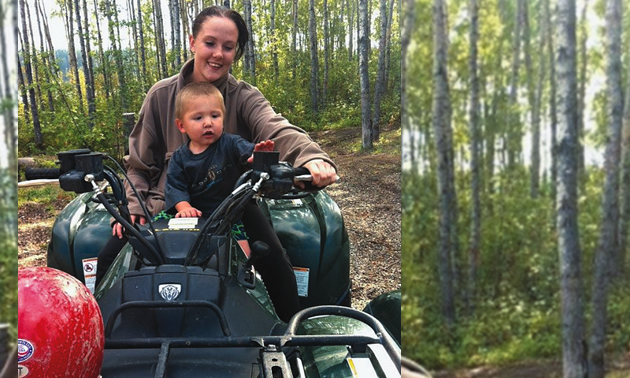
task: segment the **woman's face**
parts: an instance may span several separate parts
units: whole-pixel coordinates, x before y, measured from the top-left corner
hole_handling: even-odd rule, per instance
[[[222,17],[209,17],[203,23],[196,37],[191,35],[189,38],[190,48],[194,55],[194,70],[192,76],[193,81],[206,81],[212,83],[228,74],[230,68],[235,58],[237,45],[238,31],[236,25],[231,19]]]

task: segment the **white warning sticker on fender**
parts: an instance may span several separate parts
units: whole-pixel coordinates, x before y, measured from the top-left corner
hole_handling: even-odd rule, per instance
[[[297,287],[298,291],[298,295],[302,297],[308,297],[308,292],[309,276],[310,268],[294,267],[293,266],[293,270],[296,277]]]
[[[97,258],[82,259],[83,272],[85,279],[85,284],[92,293],[94,293],[97,267]]]

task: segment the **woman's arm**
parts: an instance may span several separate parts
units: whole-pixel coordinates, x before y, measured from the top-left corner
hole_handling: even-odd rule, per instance
[[[245,123],[249,128],[254,142],[273,139],[276,145],[275,149],[281,153],[280,159],[291,162],[295,166],[303,166],[310,170],[313,177],[313,184],[322,187],[326,186],[336,181],[337,174],[335,165],[332,160],[308,135],[305,131],[291,124],[282,115],[275,112],[269,103],[257,89],[242,82],[243,89],[239,93],[239,99],[240,113]]]

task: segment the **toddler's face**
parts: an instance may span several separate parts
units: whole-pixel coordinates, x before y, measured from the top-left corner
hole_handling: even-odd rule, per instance
[[[186,102],[181,120],[178,120],[177,124],[179,129],[187,134],[191,141],[189,147],[193,153],[198,153],[203,151],[218,140],[223,132],[223,119],[224,115],[221,105],[220,99],[214,96],[209,97],[203,96],[193,98]]]

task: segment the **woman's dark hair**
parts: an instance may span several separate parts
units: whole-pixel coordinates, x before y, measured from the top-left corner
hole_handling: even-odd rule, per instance
[[[234,22],[237,28],[238,32],[237,48],[236,50],[235,61],[238,61],[242,56],[249,37],[249,33],[245,22],[239,13],[229,8],[222,6],[210,6],[201,11],[196,17],[193,23],[192,32],[193,37],[196,38],[204,22],[211,17],[223,17],[228,18]]]

